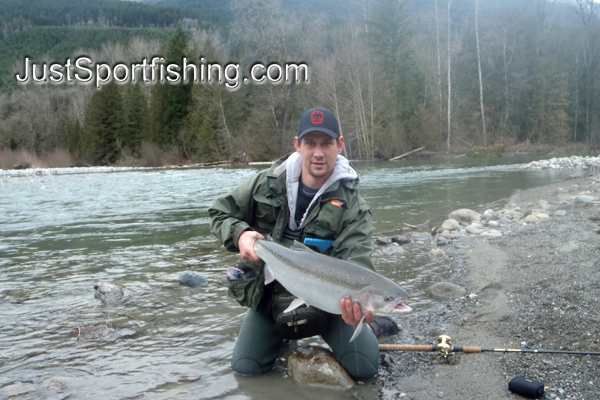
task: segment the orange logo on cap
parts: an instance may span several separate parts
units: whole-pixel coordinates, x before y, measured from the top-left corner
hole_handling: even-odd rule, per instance
[[[319,124],[323,123],[324,119],[324,115],[322,111],[316,110],[311,113],[311,122],[314,124]]]

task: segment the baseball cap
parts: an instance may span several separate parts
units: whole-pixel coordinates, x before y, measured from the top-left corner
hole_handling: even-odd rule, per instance
[[[325,133],[334,138],[339,138],[339,126],[338,121],[333,112],[329,109],[317,107],[306,111],[301,117],[298,130],[298,139],[300,139],[306,134],[310,132],[317,131]]]

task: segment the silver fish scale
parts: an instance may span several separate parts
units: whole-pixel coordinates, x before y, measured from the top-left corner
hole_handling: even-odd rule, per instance
[[[341,314],[340,299],[349,294],[354,299],[358,298],[361,290],[370,285],[369,293],[380,295],[390,295],[408,298],[408,294],[392,281],[370,270],[352,263],[315,252],[303,245],[298,243],[291,247],[287,247],[271,241],[263,240],[256,240],[254,247],[256,253],[267,265],[271,270],[275,278],[291,293],[304,301],[308,304],[334,314]]]

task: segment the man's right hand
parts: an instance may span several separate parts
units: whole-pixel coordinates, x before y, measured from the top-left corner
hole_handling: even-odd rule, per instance
[[[238,247],[240,251],[241,258],[246,261],[251,262],[258,262],[261,260],[257,255],[254,250],[254,243],[256,239],[266,239],[263,235],[258,232],[254,231],[244,231],[240,236],[238,242]]]

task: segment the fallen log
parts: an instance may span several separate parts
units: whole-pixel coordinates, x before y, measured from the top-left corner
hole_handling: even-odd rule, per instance
[[[389,161],[392,161],[400,159],[404,157],[422,150],[426,148],[425,147],[426,146],[421,147],[406,153],[396,157],[389,159]]]

